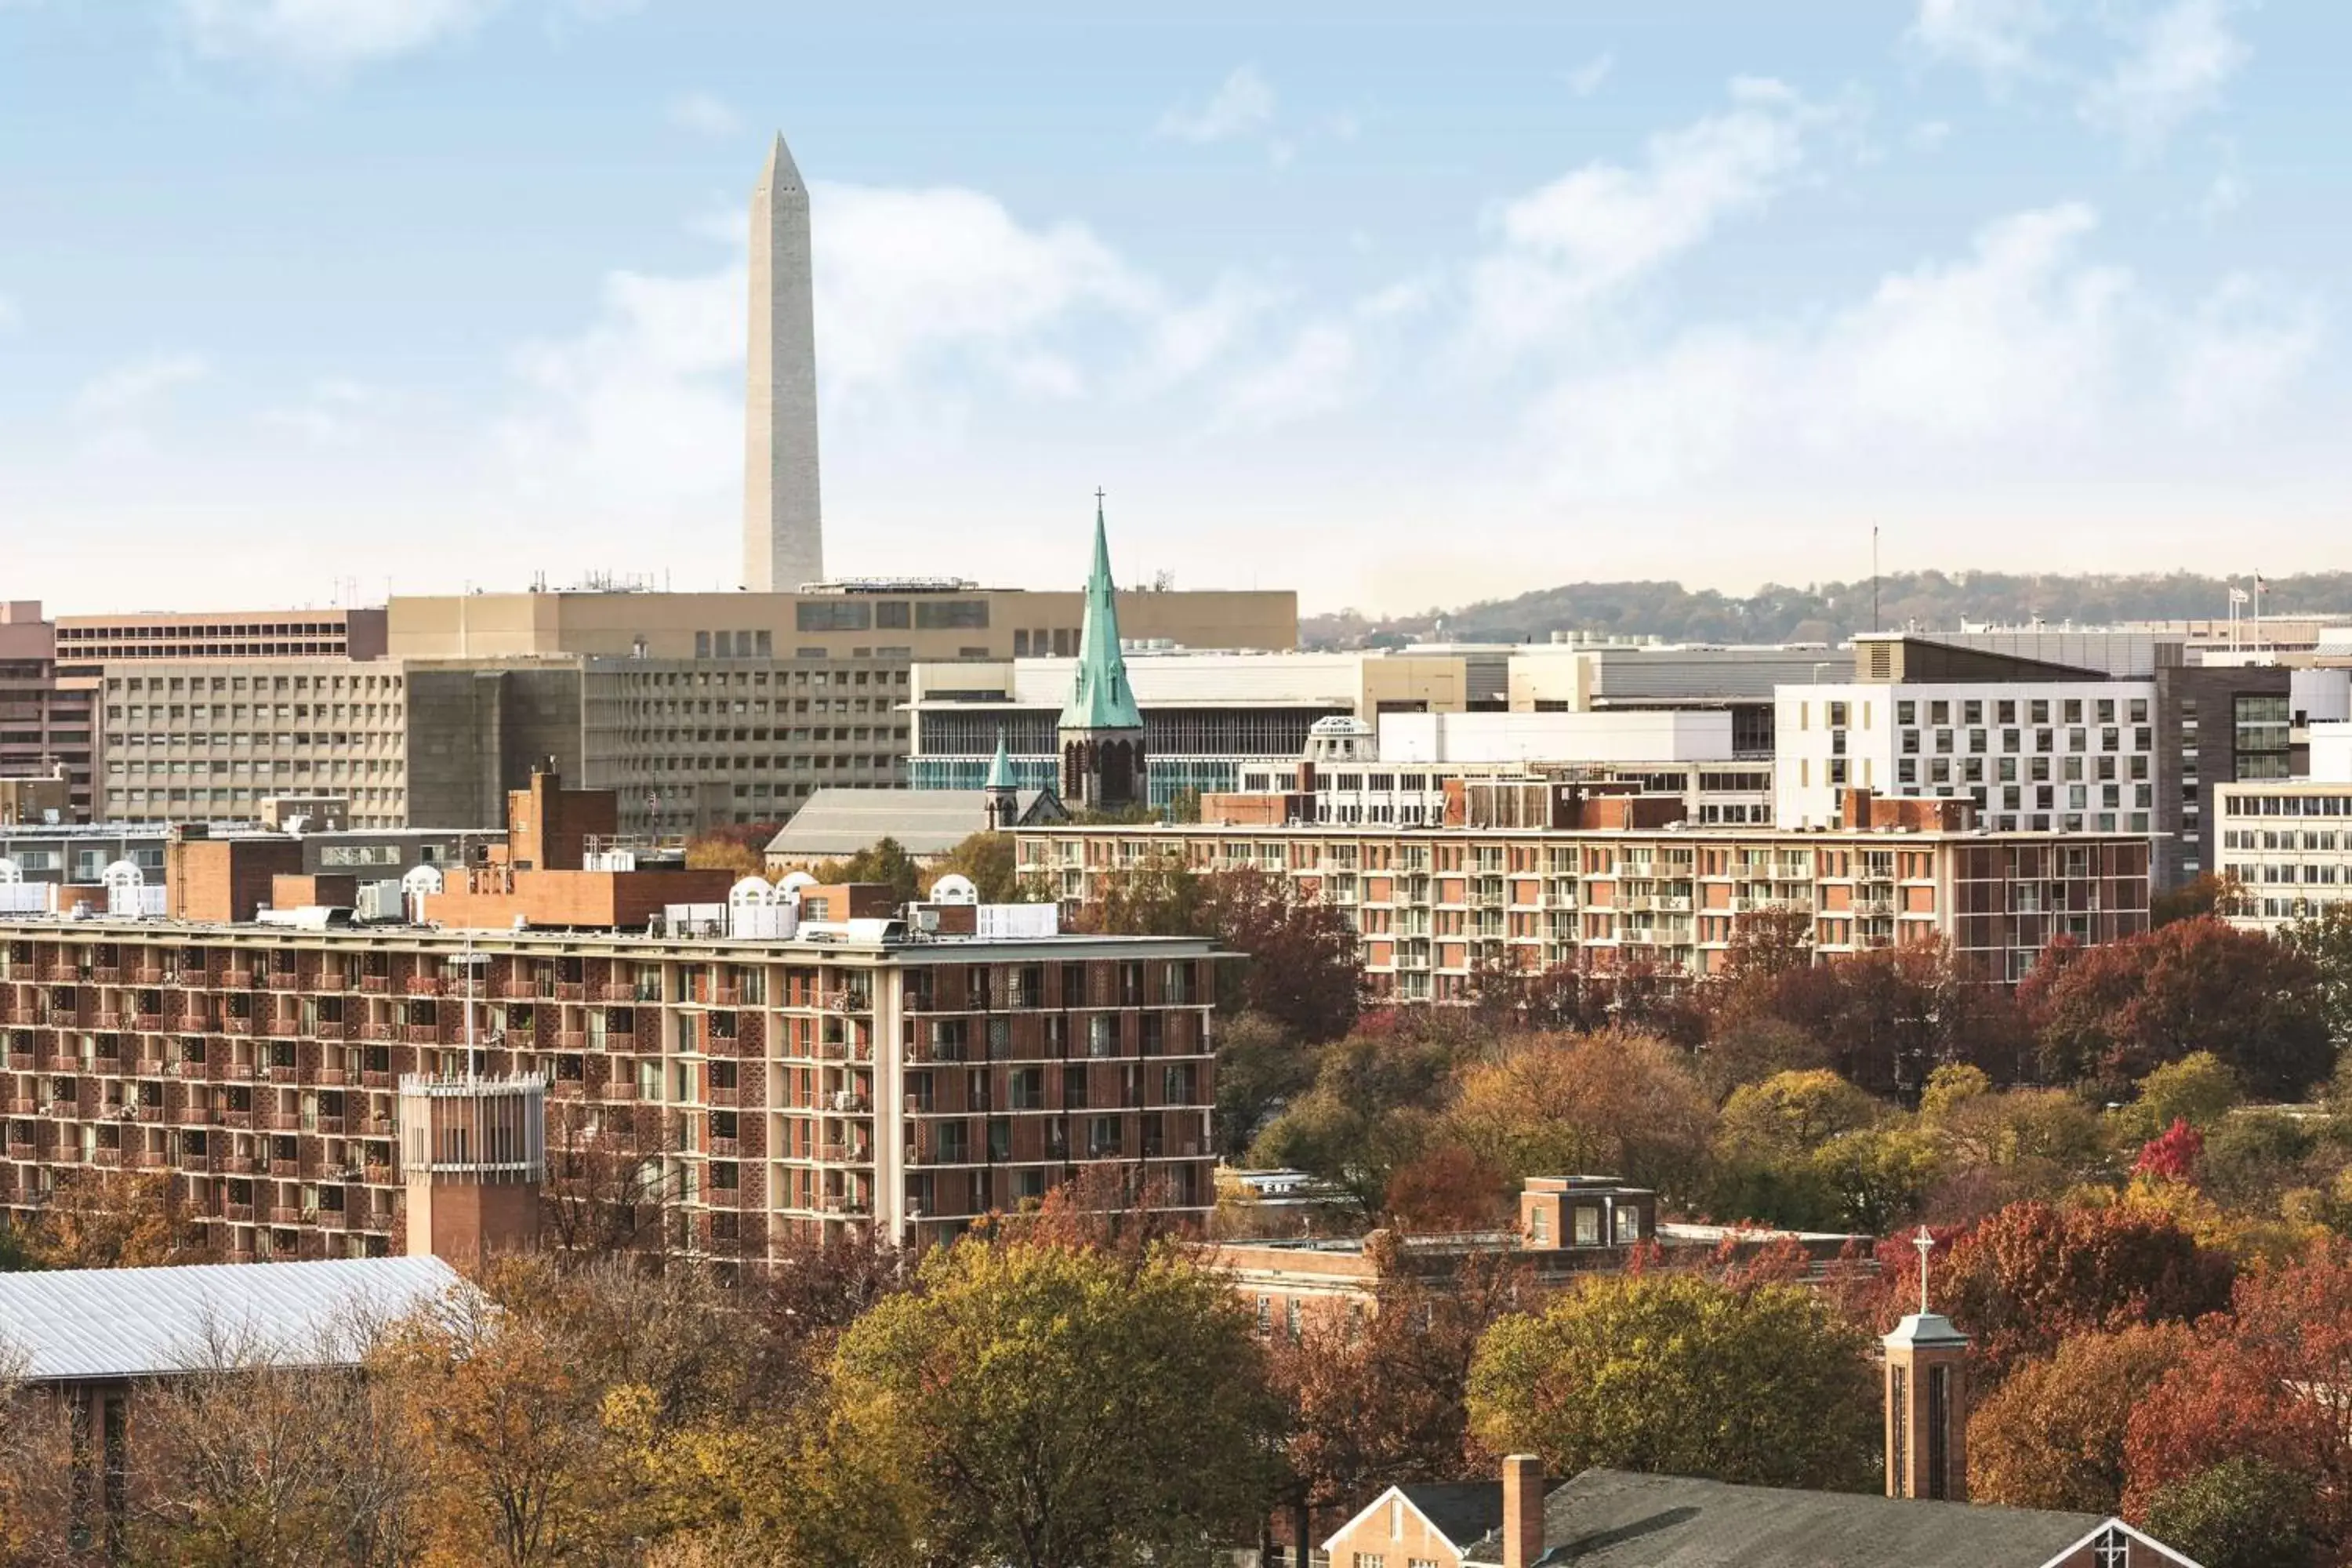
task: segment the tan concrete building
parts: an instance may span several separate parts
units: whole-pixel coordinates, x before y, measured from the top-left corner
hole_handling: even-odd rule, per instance
[[[54,624],[45,619],[39,601],[0,601],[0,776],[45,779],[61,763],[68,773],[68,811],[84,818],[91,811],[95,739],[91,695],[88,682],[66,678],[58,667]]]
[[[908,579],[844,584],[810,593],[521,593],[394,597],[389,607],[388,651],[394,658],[454,659],[579,655],[662,659],[845,658],[892,661],[1007,658],[1037,647],[1074,650],[1085,607],[1083,593],[988,588],[955,581]],[[1297,599],[1292,591],[1191,590],[1118,594],[1118,621],[1125,637],[1200,648],[1291,649],[1297,643]]]
[[[58,660],[68,675],[95,675],[106,662],[174,659],[377,658],[385,652],[387,613],[383,607],[328,608],[232,612],[149,612],[108,616],[59,616],[56,621]]]

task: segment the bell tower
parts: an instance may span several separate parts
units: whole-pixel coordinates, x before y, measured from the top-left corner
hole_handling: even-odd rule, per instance
[[[1092,566],[1086,591],[1078,662],[1070,696],[1060,714],[1057,728],[1061,759],[1062,799],[1073,810],[1117,811],[1149,802],[1144,725],[1134,698],[1121,647],[1102,508],[1102,492],[1098,490]]]
[[[986,826],[991,832],[1009,831],[1018,826],[1020,815],[1019,790],[1010,758],[1008,738],[1002,726],[998,730],[996,749],[983,784]]]
[[[1934,1240],[1924,1225],[1913,1241],[1920,1255],[1920,1310],[1905,1318],[1884,1340],[1886,1485],[1889,1497],[1965,1501],[1967,1497],[1965,1435],[1968,1416],[1967,1358],[1970,1342],[1950,1321],[1928,1310],[1928,1263]]]

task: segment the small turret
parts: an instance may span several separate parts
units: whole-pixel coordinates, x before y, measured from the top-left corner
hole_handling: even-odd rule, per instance
[[[1887,1495],[1891,1497],[1964,1501],[1967,1495],[1965,1436],[1969,1413],[1966,1376],[1969,1339],[1946,1318],[1928,1310],[1928,1260],[1935,1242],[1924,1226],[1913,1242],[1920,1253],[1920,1311],[1906,1317],[1884,1340]]]
[[[1013,770],[1006,731],[999,726],[996,749],[984,782],[986,826],[992,831],[1006,831],[1017,826],[1020,812],[1018,785]]]

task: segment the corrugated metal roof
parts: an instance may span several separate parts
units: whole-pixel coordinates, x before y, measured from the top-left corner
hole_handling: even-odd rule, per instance
[[[942,854],[986,826],[987,791],[826,788],[815,791],[766,847],[772,854],[824,859],[846,858],[869,847],[884,837],[893,837],[908,854],[919,857]],[[1027,789],[1018,793],[1019,808],[1025,812],[1042,792]]]
[[[446,1290],[461,1278],[448,1264],[435,1257],[396,1258],[108,1269],[83,1269],[0,1274],[0,1356],[25,1362],[18,1374],[31,1381],[120,1379],[180,1372],[204,1363],[206,1343],[236,1345],[248,1353],[314,1365],[357,1361],[361,1349],[353,1331],[362,1323],[400,1316]]]

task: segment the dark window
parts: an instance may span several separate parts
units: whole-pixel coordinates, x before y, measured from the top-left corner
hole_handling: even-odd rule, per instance
[[[922,601],[915,604],[916,626],[920,629],[986,628],[989,625],[988,603],[984,600],[962,600],[959,601]]]
[[[872,623],[872,606],[867,603],[846,599],[803,600],[795,605],[796,629],[803,632],[846,631],[860,632],[870,629]]]
[[[1927,1425],[1926,1458],[1928,1496],[1935,1500],[1943,1500],[1949,1496],[1946,1472],[1948,1460],[1946,1426],[1948,1410],[1949,1368],[1938,1365],[1930,1368],[1927,1394],[1926,1420]]]
[[[908,603],[902,601],[881,601],[875,605],[874,626],[879,629],[907,629],[910,626],[911,616]]]

